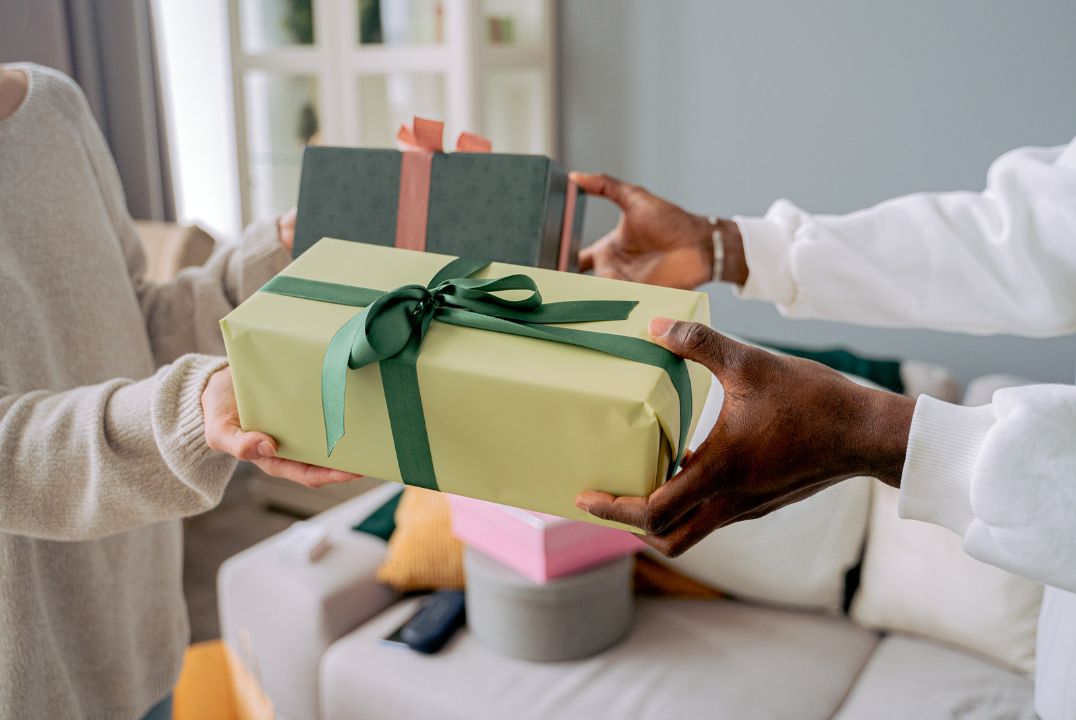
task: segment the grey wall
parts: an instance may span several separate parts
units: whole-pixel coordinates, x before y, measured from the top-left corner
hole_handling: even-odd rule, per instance
[[[561,7],[562,156],[570,167],[611,172],[643,184],[699,213],[762,214],[776,197],[786,197],[815,212],[847,212],[913,190],[981,189],[990,160],[1016,146],[1064,144],[1076,136],[1076,4],[1068,0],[908,0],[885,2],[818,0],[811,2],[680,0],[562,0]],[[1012,372],[1043,381],[1072,382],[1076,366],[1076,337],[1032,341],[1008,337],[977,338],[916,330],[887,331],[824,322],[783,320],[770,305],[735,300],[726,287],[710,289],[715,327],[750,337],[813,346],[843,345],[866,353],[939,361],[953,368],[962,382],[986,372]],[[617,215],[605,202],[588,206],[587,236],[592,240],[611,227]]]
[[[29,61],[59,69],[70,75],[73,71],[68,34],[67,13],[64,0],[0,0],[0,62]]]

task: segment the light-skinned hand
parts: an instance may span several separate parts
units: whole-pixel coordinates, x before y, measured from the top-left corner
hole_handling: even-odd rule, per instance
[[[293,251],[297,210],[294,207],[278,217],[277,222],[278,238],[282,246],[286,249],[289,254]]]
[[[240,460],[250,461],[268,475],[283,478],[311,488],[353,480],[362,476],[342,471],[276,457],[277,447],[275,440],[265,433],[243,430],[240,425],[230,368],[225,367],[211,376],[203,392],[201,400],[203,409],[206,441],[209,448],[226,453]]]

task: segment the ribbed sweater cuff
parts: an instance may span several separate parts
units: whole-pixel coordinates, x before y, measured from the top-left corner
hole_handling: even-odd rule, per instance
[[[245,229],[242,240],[229,259],[226,280],[226,292],[233,305],[243,302],[273,277],[287,266],[291,259],[279,241],[277,225],[275,220],[252,223]]]
[[[156,451],[172,473],[201,497],[199,508],[208,509],[218,502],[236,465],[235,459],[226,454],[211,450],[206,443],[204,419],[201,402],[201,395],[211,375],[228,364],[224,357],[189,354],[181,357],[145,381],[119,388],[110,401],[110,417],[116,433],[151,432]]]
[[[737,223],[741,234],[745,258],[749,271],[746,283],[736,291],[738,296],[745,299],[765,300],[779,304],[789,304],[795,299],[796,287],[791,270],[791,249],[793,235],[785,224],[766,218],[734,216],[733,220]]]
[[[198,472],[210,454],[214,454],[205,441],[205,425],[201,397],[210,377],[219,370],[227,366],[227,358],[190,354],[179,358],[163,371],[153,392],[153,409],[154,429],[162,454],[179,477],[187,477]]]
[[[267,263],[266,269],[270,277],[280,271],[290,260],[279,239],[277,223],[275,219],[253,223],[245,229],[243,242],[245,259],[247,263],[259,264]]]
[[[898,510],[900,517],[925,521],[948,528],[963,536],[974,517],[970,496],[971,482],[984,439],[995,421],[992,406],[968,407],[949,404],[922,394],[918,399],[910,430],[908,447],[902,479]]]

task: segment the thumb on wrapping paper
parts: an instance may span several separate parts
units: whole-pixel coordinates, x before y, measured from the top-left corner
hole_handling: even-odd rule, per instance
[[[668,318],[658,317],[650,321],[648,329],[653,341],[679,356],[703,365],[719,378],[723,375],[727,364],[733,355],[737,354],[742,345],[700,323],[673,320]]]

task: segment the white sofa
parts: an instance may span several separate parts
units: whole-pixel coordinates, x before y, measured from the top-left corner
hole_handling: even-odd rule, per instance
[[[282,559],[274,537],[226,561],[219,575],[221,624],[225,640],[250,662],[282,719],[313,720],[432,718],[509,718],[516,720],[555,718],[691,718],[875,720],[889,718],[1033,718],[1031,680],[962,650],[905,635],[877,633],[859,626],[844,616],[784,609],[735,601],[639,600],[634,630],[621,645],[586,660],[548,664],[528,663],[493,654],[463,630],[439,655],[424,656],[378,642],[407,618],[417,600],[400,598],[373,578],[386,550],[383,541],[350,529],[399,489],[384,485],[314,518],[329,529],[333,547],[318,563],[302,564]]]

